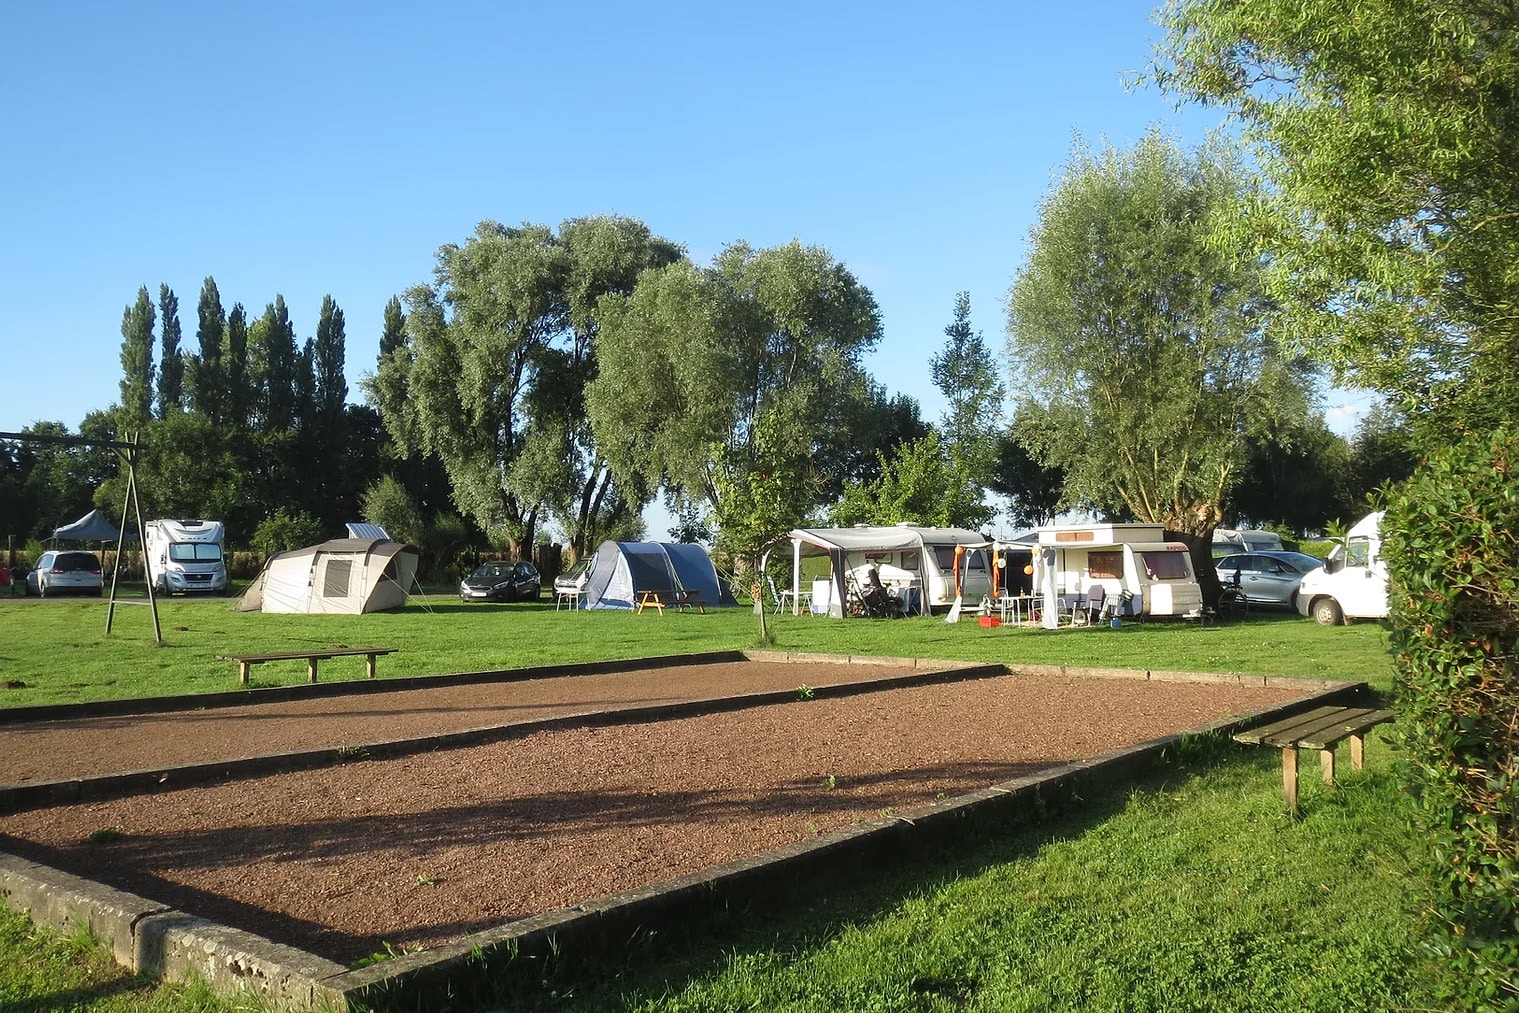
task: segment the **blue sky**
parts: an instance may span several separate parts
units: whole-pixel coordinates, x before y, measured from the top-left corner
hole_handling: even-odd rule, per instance
[[[971,292],[973,323],[999,351],[1005,324],[1004,301],[1042,198],[1078,136],[1128,146],[1157,122],[1189,146],[1220,121],[1208,110],[1177,111],[1164,95],[1125,87],[1158,38],[1145,3],[597,3],[445,3],[15,4],[8,13],[0,70],[0,127],[8,155],[0,161],[0,348],[8,381],[0,407],[0,431],[50,419],[76,428],[84,414],[118,399],[121,312],[142,285],[176,291],[186,350],[195,350],[196,302],[204,277],[214,275],[226,307],[241,301],[253,317],[282,293],[302,341],[313,334],[322,297],[330,293],[346,314],[350,399],[359,400],[358,378],[373,367],[385,301],[430,276],[437,247],[466,238],[481,219],[556,224],[570,217],[614,212],[639,218],[703,262],[733,240],[764,247],[796,240],[825,247],[872,290],[882,310],[885,337],[869,364],[887,388],[917,396],[931,419],[943,406],[927,374],[959,290]]]

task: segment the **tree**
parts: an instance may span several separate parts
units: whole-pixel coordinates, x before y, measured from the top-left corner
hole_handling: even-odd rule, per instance
[[[1065,471],[1065,503],[1117,504],[1138,521],[1161,524],[1189,545],[1206,596],[1217,597],[1217,583],[1211,563],[1211,534],[1243,464],[1247,439],[1277,417],[1307,414],[1311,379],[1302,363],[1281,358],[1263,332],[1257,265],[1252,258],[1211,242],[1217,220],[1244,199],[1242,170],[1226,151],[1207,147],[1189,158],[1152,131],[1132,151],[1074,152],[1063,178],[1042,204],[1027,256],[1010,292],[1010,358],[1020,364],[1024,417],[1019,436],[1041,464]]]
[[[159,296],[159,315],[161,322],[160,350],[161,356],[158,374],[158,417],[162,418],[182,412],[184,408],[184,387],[185,365],[180,348],[182,332],[178,314],[178,298],[166,284],[161,284]]]
[[[859,359],[880,337],[879,313],[870,292],[824,250],[795,243],[758,252],[742,242],[726,247],[707,270],[683,261],[642,274],[632,295],[602,300],[597,348],[600,371],[587,393],[588,410],[597,441],[619,478],[640,476],[678,489],[689,498],[705,501],[717,530],[718,546],[740,562],[751,559],[765,539],[800,523],[820,501],[823,485],[812,455],[831,435],[824,426],[843,415],[842,405],[859,392]]]
[[[901,447],[895,460],[883,463],[880,477],[871,483],[851,485],[832,512],[833,523],[842,527],[862,523],[888,525],[906,522],[931,526],[945,526],[979,529],[990,521],[995,513],[986,503],[981,478],[944,441],[938,430],[932,430],[925,436]]]
[[[1382,490],[1386,485],[1402,483],[1413,475],[1422,459],[1416,436],[1397,411],[1386,405],[1378,405],[1362,419],[1350,441],[1346,498],[1353,511],[1365,504],[1383,501]],[[1356,515],[1363,514],[1368,510],[1360,509]]]
[[[145,425],[153,416],[153,378],[154,372],[153,349],[155,316],[153,307],[146,285],[139,288],[136,302],[125,307],[121,329],[123,340],[121,350],[123,377],[120,382],[121,406],[127,428],[138,428]]]
[[[557,232],[540,224],[511,228],[484,221],[464,246],[448,245],[439,250],[436,286],[416,286],[406,295],[405,340],[397,344],[387,330],[381,362],[367,389],[393,437],[407,451],[420,450],[443,460],[458,508],[519,556],[527,551],[545,514],[561,517],[575,539],[584,543],[604,505],[622,499],[644,505],[636,494],[647,483],[626,482],[617,490],[585,423],[583,388],[598,369],[593,355],[597,300],[631,291],[640,270],[677,258],[679,251],[632,218],[571,219]]]
[[[228,315],[224,347],[221,359],[223,368],[226,416],[222,421],[236,429],[247,429],[256,399],[251,383],[248,359],[248,333],[247,314],[241,302],[235,303]]]
[[[227,320],[214,279],[209,276],[204,280],[198,303],[198,352],[188,356],[186,374],[187,393],[190,410],[204,414],[215,424],[225,424],[228,379],[223,358],[226,338]]]
[[[1061,468],[1041,465],[1014,434],[1022,431],[1025,423],[1015,419],[1013,428],[1002,435],[997,443],[996,458],[987,487],[1008,499],[1008,518],[1014,525],[1032,527],[1052,523],[1057,515],[1064,492],[1064,473]]]
[[[1348,490],[1350,452],[1346,440],[1332,432],[1320,417],[1281,419],[1246,441],[1246,453],[1239,480],[1225,501],[1225,515],[1239,527],[1278,526],[1300,533],[1323,528],[1330,520],[1348,518],[1356,508]]]
[[[1267,288],[1281,301],[1280,329],[1303,350],[1327,357],[1341,380],[1394,395],[1432,446],[1455,434],[1486,431],[1519,413],[1519,301],[1513,266],[1519,258],[1519,144],[1519,8],[1471,0],[1410,0],[1377,8],[1328,0],[1173,0],[1160,19],[1168,34],[1151,70],[1155,81],[1185,97],[1225,108],[1240,120],[1270,185],[1250,203],[1237,231],[1270,252]]]
[[[944,395],[948,404],[940,428],[951,453],[964,462],[974,474],[985,474],[991,467],[997,453],[997,435],[1002,427],[1006,389],[999,377],[1000,371],[980,332],[971,328],[969,292],[960,292],[955,297],[953,322],[945,328],[946,343],[930,361],[931,373],[935,385]]]

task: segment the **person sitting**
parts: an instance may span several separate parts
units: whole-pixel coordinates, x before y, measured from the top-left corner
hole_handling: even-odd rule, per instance
[[[878,567],[872,565],[867,570],[866,583],[861,595],[862,601],[869,615],[883,615],[900,611],[900,601],[881,583]]]

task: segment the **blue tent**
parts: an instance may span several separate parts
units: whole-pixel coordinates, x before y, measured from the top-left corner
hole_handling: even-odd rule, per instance
[[[711,559],[701,545],[684,543],[620,542],[608,540],[599,546],[586,582],[582,607],[590,609],[634,609],[639,592],[649,590],[683,590],[699,592],[707,604],[731,606],[736,604],[729,589],[720,580]]]

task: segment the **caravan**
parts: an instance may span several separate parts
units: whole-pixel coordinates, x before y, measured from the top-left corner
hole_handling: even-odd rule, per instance
[[[1382,619],[1388,615],[1388,577],[1381,553],[1380,523],[1384,513],[1376,512],[1362,519],[1348,531],[1344,542],[1334,548],[1324,566],[1305,574],[1299,586],[1296,603],[1300,614],[1311,617],[1321,625],[1335,626],[1346,620],[1363,618]]]
[[[228,574],[223,555],[225,528],[222,521],[161,519],[146,522],[144,556],[147,575],[155,591],[166,594],[199,592],[220,593],[228,589]]]
[[[1203,605],[1202,593],[1193,570],[1187,545],[1166,539],[1161,524],[1094,524],[1041,527],[1033,557],[1035,594],[1043,598],[1044,625],[1053,626],[1066,601],[1087,598],[1096,586],[1102,586],[1104,597],[1124,603],[1116,611],[1121,615],[1176,617],[1197,613]]]

